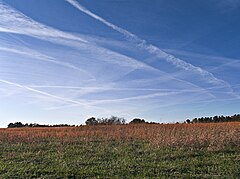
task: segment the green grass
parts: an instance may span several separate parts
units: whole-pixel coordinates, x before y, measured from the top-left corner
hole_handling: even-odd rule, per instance
[[[36,141],[33,143],[11,143],[5,142],[0,144],[0,178],[175,178],[239,178],[240,174],[240,147],[225,148],[217,151],[209,151],[205,148],[197,149],[184,148],[186,149],[168,148],[158,148],[154,147],[147,142],[134,140],[132,141],[94,141],[88,142],[80,140],[66,141],[52,139]]]

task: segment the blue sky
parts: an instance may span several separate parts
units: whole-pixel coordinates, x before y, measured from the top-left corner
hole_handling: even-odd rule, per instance
[[[50,0],[33,1],[25,0],[0,0],[0,115],[1,119],[0,127],[6,127],[8,123],[19,121],[26,123],[57,124],[57,123],[82,124],[89,116],[106,117],[113,115],[124,117],[129,120],[135,117],[141,117],[149,121],[166,122],[183,121],[188,118],[217,115],[228,115],[239,113],[240,101],[240,53],[239,49],[240,45],[240,0],[209,0],[204,2],[196,0],[187,1],[165,0],[77,0]]]

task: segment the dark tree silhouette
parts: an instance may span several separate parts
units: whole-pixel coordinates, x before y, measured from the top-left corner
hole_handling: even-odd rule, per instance
[[[100,118],[102,119],[98,118],[98,120],[97,118],[98,124],[105,125],[114,125],[121,124],[125,124],[126,120],[124,118],[120,118],[115,116],[111,116],[110,118]]]
[[[8,126],[8,128],[14,128],[15,126],[13,123],[9,123]]]
[[[10,123],[8,126],[8,128],[20,128],[25,126],[20,122],[16,122],[14,123]]]
[[[225,122],[229,122],[240,121],[240,114],[236,114],[232,116],[226,116],[220,115],[222,116],[206,117],[196,118],[192,119],[192,121],[190,122],[195,123],[209,123],[214,122],[212,123]]]
[[[90,118],[85,121],[86,125],[97,125],[98,123],[98,122],[95,117],[92,117]]]
[[[136,118],[135,118],[128,124],[141,124],[146,123],[144,119]]]
[[[26,127],[30,128],[37,127],[75,127],[75,125],[62,124],[50,125],[43,125],[35,123],[31,124],[33,123],[27,124],[29,123],[23,124],[20,122],[16,122],[14,123],[10,123],[8,124],[8,128],[21,128]]]

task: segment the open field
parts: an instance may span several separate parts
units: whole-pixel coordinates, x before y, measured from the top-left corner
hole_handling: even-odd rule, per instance
[[[240,176],[240,123],[234,122],[230,123],[192,124],[151,124],[99,126],[84,126],[72,128],[30,128],[8,129],[0,129],[0,178],[28,178],[32,177],[45,178],[132,178],[162,178],[167,177],[188,178],[192,177],[201,178],[236,178]]]

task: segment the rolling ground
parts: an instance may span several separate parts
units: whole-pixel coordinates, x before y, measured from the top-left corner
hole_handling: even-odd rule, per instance
[[[175,178],[238,178],[240,175],[240,122],[232,122],[230,123],[190,124],[152,124],[89,126],[58,128],[28,128],[0,129],[0,178]]]

